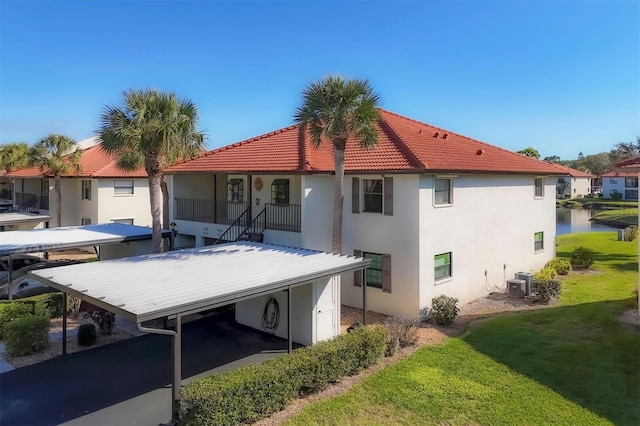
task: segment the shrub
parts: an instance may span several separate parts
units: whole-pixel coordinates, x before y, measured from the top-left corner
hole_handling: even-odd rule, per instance
[[[4,339],[5,335],[4,332],[5,326],[10,322],[22,318],[26,317],[31,316],[30,306],[26,304],[18,304],[13,302],[9,302],[0,304],[0,339]]]
[[[571,270],[571,263],[567,260],[556,257],[555,259],[550,259],[545,266],[545,268],[552,268],[560,275],[567,275]]]
[[[402,348],[416,344],[418,339],[418,325],[417,320],[409,318],[393,316],[386,319],[384,324],[388,331],[389,339],[387,342],[387,350],[386,354],[390,356],[394,354],[398,348]]]
[[[631,242],[636,240],[638,235],[638,231],[636,226],[631,226],[624,229],[624,241],[628,241]]]
[[[55,292],[46,294],[45,302],[47,309],[50,318],[57,318],[63,316],[65,310],[64,301],[64,294],[60,292]]]
[[[570,262],[573,267],[577,268],[588,269],[594,262],[594,253],[591,249],[581,246],[575,249],[572,254]]]
[[[97,339],[97,335],[96,328],[94,324],[82,324],[78,329],[77,339],[80,346],[90,346],[96,343]]]
[[[355,328],[352,332],[329,341],[296,350],[292,353],[266,361],[262,364],[247,366],[231,371],[195,380],[181,390],[180,424],[185,425],[213,424],[218,425],[233,425],[250,423],[280,410],[296,397],[321,390],[344,375],[352,375],[378,361],[384,354],[388,334],[383,326]]]
[[[441,295],[432,299],[431,315],[436,323],[440,325],[449,325],[455,318],[460,310],[457,308],[458,299],[445,295]]]
[[[537,272],[533,275],[533,280],[542,281],[548,281],[554,279],[557,274],[557,272],[553,267],[545,266],[544,268]]]
[[[420,308],[419,313],[419,317],[421,322],[428,322],[431,318],[430,308],[427,306],[423,306],[425,307]]]
[[[556,297],[560,294],[561,290],[561,285],[559,281],[553,280],[540,281],[534,280],[532,283],[532,289],[535,294],[539,297],[539,301],[543,303],[548,303],[552,297]]]
[[[44,297],[41,297],[47,295],[41,295],[20,299],[16,299],[10,303],[21,304],[27,306],[31,315],[35,315],[39,316],[44,315],[48,315]]]
[[[37,316],[32,315],[13,320],[4,326],[5,341],[7,353],[12,356],[22,356],[32,354],[48,348],[49,340],[48,332],[50,324],[49,317],[43,315]]]
[[[622,200],[623,196],[624,195],[620,192],[615,192],[610,194],[610,198],[613,200]]]

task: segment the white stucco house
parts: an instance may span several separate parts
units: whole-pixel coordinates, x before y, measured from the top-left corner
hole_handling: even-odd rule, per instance
[[[623,170],[613,170],[602,175],[602,193],[605,198],[611,198],[612,194],[617,193],[622,194],[622,200],[638,200],[638,174],[634,172]]]
[[[582,198],[592,193],[592,179],[594,176],[588,173],[568,167],[554,163],[552,164],[561,170],[566,172],[566,176],[560,176],[557,178],[556,193],[556,198],[560,199],[569,198]]]
[[[361,149],[353,139],[347,143],[343,231],[343,253],[365,256],[374,261],[366,274],[368,309],[388,314],[417,317],[420,308],[429,305],[433,297],[444,294],[456,297],[463,303],[505,287],[506,281],[521,271],[536,271],[555,256],[555,200],[557,177],[566,173],[549,164],[386,111],[381,111],[378,147],[369,150]],[[170,214],[177,227],[177,246],[200,246],[239,239],[260,239],[270,243],[330,251],[334,194],[333,155],[330,142],[314,150],[306,135],[301,135],[296,125],[212,151],[168,169],[170,190],[174,201]],[[339,296],[343,304],[358,307],[362,305],[362,284],[357,277],[343,277]]]
[[[46,171],[42,172],[38,167],[30,167],[6,174],[13,180],[13,199],[17,205],[28,205],[39,211],[47,214],[53,218],[50,222],[51,226],[69,226],[116,222],[150,227],[152,221],[150,211],[148,181],[147,175],[144,169],[128,172],[118,168],[115,156],[106,153],[101,146],[94,145],[82,150],[80,162],[82,169],[79,173],[73,173],[63,177],[61,187],[62,211],[61,224],[56,223],[57,208],[53,177]]]

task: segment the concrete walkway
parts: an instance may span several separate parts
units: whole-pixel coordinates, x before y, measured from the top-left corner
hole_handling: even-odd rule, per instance
[[[4,426],[15,425],[157,425],[170,420],[171,408],[170,385],[172,367],[171,356],[171,337],[149,334],[143,336],[63,356],[1,374],[0,424]],[[212,316],[183,325],[182,352],[183,384],[212,372],[229,370],[244,364],[259,362],[285,353],[287,344],[285,340],[236,324],[232,313]]]
[[[136,324],[130,321],[116,317],[115,327],[126,332],[135,337],[146,334],[137,329]],[[4,342],[0,342],[0,374],[5,372],[14,370],[13,366],[4,360],[3,356],[6,351]],[[49,332],[49,341],[53,342],[62,340],[62,331],[57,332]],[[75,337],[78,331],[78,327],[67,329],[67,337]]]

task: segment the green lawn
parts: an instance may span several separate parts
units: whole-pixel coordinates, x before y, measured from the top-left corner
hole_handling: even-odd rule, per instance
[[[591,198],[586,197],[582,198],[575,198],[567,200],[556,200],[557,203],[562,204],[564,203],[577,204],[584,206],[599,205],[613,207],[624,207],[622,208],[638,207],[638,201],[616,200],[605,198]]]
[[[499,316],[476,324],[461,337],[449,339],[439,346],[421,348],[415,354],[369,378],[344,395],[309,406],[288,425],[429,424],[463,425],[524,424],[609,424],[640,425],[640,334],[637,329],[620,324],[616,319],[620,312],[635,307],[635,291],[637,284],[637,243],[616,241],[616,233],[571,234],[559,238],[558,255],[567,258],[576,246],[583,245],[596,251],[595,272],[571,274],[563,283],[561,302],[558,306],[539,311]]]
[[[608,210],[600,212],[593,216],[592,220],[596,222],[613,226],[621,226],[638,225],[638,208],[629,208],[631,209]]]

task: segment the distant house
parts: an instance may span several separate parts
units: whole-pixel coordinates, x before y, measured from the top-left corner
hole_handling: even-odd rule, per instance
[[[94,144],[83,150],[80,161],[83,171],[63,176],[61,190],[63,207],[62,212],[62,226],[117,222],[145,226],[150,226],[152,222],[150,212],[148,181],[146,172],[142,169],[131,172],[121,170],[117,166],[116,158],[103,150],[101,146]],[[7,174],[13,181],[13,199],[16,205],[28,205],[55,218],[57,206],[52,176],[46,171],[42,172],[38,167],[30,167]],[[51,225],[59,225],[54,220]]]
[[[344,253],[373,259],[366,274],[368,309],[388,314],[417,317],[421,307],[429,306],[433,297],[444,294],[456,297],[463,303],[506,287],[506,281],[520,271],[536,271],[555,256],[556,211],[555,202],[557,178],[567,173],[551,164],[527,157],[439,128],[383,110],[377,128],[380,143],[374,149],[361,149],[356,140],[349,140],[346,149],[342,247]],[[318,149],[312,148],[308,135],[302,134],[297,126],[291,126],[212,151],[168,169],[170,192],[175,201],[170,214],[176,224],[177,246],[199,246],[240,239],[256,239],[271,243],[331,251],[331,245],[335,182],[332,145],[327,141]],[[342,278],[340,299],[343,304],[362,307],[362,276]]]
[[[617,193],[621,194],[623,200],[638,200],[638,174],[632,171],[618,170],[613,170],[602,175],[602,192],[604,197],[608,198],[615,197],[613,194]]]
[[[568,167],[555,163],[552,164],[562,171],[566,172],[567,176],[561,176],[557,178],[556,193],[556,198],[560,199],[569,198],[582,198],[592,193],[592,175],[588,173]]]

